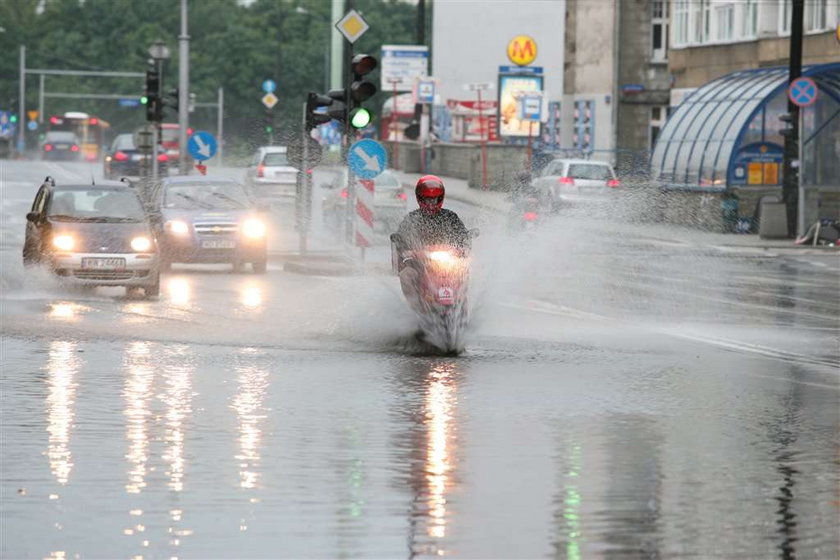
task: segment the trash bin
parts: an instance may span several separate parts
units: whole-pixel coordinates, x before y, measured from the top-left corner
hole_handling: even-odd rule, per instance
[[[763,197],[760,201],[759,220],[759,236],[762,238],[786,238],[789,236],[787,223],[787,210],[784,202],[778,201],[778,197]]]

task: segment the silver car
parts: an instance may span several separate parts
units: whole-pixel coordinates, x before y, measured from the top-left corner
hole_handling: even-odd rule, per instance
[[[374,179],[374,231],[382,233],[389,233],[394,231],[407,213],[407,201],[408,197],[398,177],[393,173],[386,170]],[[346,218],[347,202],[349,196],[347,186],[348,176],[346,167],[338,173],[330,183],[324,183],[321,187],[331,190],[322,200],[322,207],[324,222],[328,227],[336,231],[341,231],[340,227]]]
[[[584,201],[590,198],[601,198],[610,191],[621,186],[613,168],[609,163],[595,160],[577,159],[555,159],[545,166],[539,176],[534,179],[533,185],[548,197],[554,209],[559,208],[565,202],[577,202]]]
[[[256,197],[264,199],[294,197],[296,193],[297,177],[299,170],[289,163],[286,146],[267,146],[259,148],[253,157],[246,171],[244,181],[251,194]]]
[[[56,185],[54,180],[48,177],[36,194],[31,210],[26,217],[27,221],[23,251],[23,263],[28,266],[40,264],[48,266],[58,277],[77,284],[96,286],[124,286],[128,289],[142,288],[146,296],[158,296],[160,288],[160,267],[157,243],[138,194],[125,183],[102,183],[95,185]]]

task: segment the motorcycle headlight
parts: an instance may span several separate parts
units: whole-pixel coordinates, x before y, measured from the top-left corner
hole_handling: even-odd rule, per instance
[[[69,235],[63,234],[61,235],[56,235],[53,239],[53,246],[57,249],[64,251],[71,251],[75,245],[75,241],[73,237]]]
[[[266,226],[264,222],[256,218],[251,218],[244,221],[242,225],[242,231],[244,236],[250,238],[263,238],[266,234]]]
[[[169,231],[174,234],[179,235],[184,235],[189,233],[189,227],[187,223],[182,221],[175,220],[167,222],[166,226]]]
[[[429,253],[429,258],[438,263],[443,264],[450,264],[454,262],[455,258],[451,252],[447,251],[434,251]]]
[[[148,237],[144,236],[139,236],[132,239],[130,244],[132,249],[137,252],[145,252],[149,251],[152,246],[152,242]]]

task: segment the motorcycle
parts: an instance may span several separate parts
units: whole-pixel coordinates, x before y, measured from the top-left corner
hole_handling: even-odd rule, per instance
[[[404,296],[418,317],[423,339],[446,353],[460,353],[464,347],[464,336],[469,319],[468,292],[470,265],[468,250],[446,245],[437,245],[426,247],[421,250],[407,250],[404,241],[398,233],[391,234],[392,265],[394,272],[400,276]],[[470,230],[470,239],[478,236],[478,230]]]
[[[513,233],[534,230],[541,224],[544,219],[544,215],[548,205],[545,200],[545,196],[534,189],[523,189],[523,191],[508,199],[512,202],[508,216],[508,232]]]

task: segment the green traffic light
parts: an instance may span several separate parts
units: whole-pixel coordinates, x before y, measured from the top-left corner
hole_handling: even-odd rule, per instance
[[[16,114],[12,114],[10,118],[10,122],[12,123],[16,123],[18,120],[18,118]]]
[[[271,126],[266,126],[265,129],[265,131],[270,133],[271,132],[273,131],[273,127]]]
[[[351,117],[351,125],[357,129],[366,127],[370,123],[372,118],[370,113],[367,109],[363,108],[356,109]]]
[[[148,102],[148,97],[146,96],[142,96],[140,99],[140,103],[144,105],[146,105]]]

